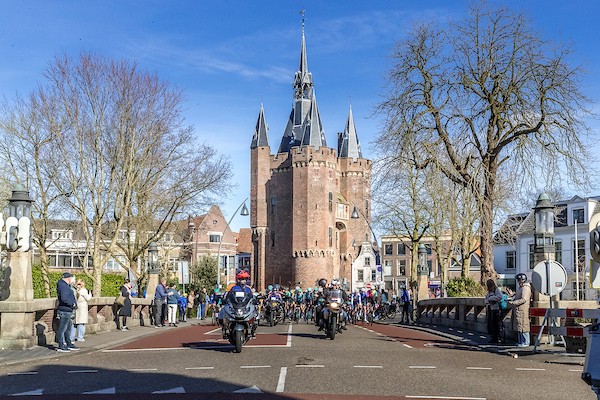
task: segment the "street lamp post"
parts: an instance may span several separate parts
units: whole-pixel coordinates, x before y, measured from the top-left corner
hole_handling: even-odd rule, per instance
[[[247,197],[238,207],[234,212],[228,222],[220,237],[218,249],[217,254],[217,286],[220,290],[221,286],[220,259],[220,254],[221,250],[222,240],[234,217],[240,210],[240,215],[245,216],[249,216],[249,211],[246,205]],[[227,268],[226,273],[226,279],[229,280],[229,275],[228,271],[229,267],[225,262],[223,266]]]
[[[419,243],[417,251],[418,255],[417,276],[417,287],[415,299],[415,303],[417,311],[417,320],[420,314],[418,311],[419,292],[419,288],[421,284],[422,275],[428,275],[427,258],[427,251],[425,246],[423,243]]]
[[[550,265],[551,259],[555,251],[554,236],[554,207],[546,193],[541,193],[534,208],[535,221],[534,242],[534,253],[536,256],[536,262],[544,260],[546,269],[546,291],[549,296],[551,292]],[[549,297],[549,310],[552,310],[552,298]],[[549,333],[550,321],[550,317],[547,320]],[[549,336],[551,342],[553,337]]]

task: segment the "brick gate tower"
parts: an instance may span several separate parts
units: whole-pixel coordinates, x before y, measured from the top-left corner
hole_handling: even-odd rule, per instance
[[[318,278],[350,280],[352,264],[362,244],[370,241],[371,176],[372,162],[363,157],[354,122],[351,107],[344,131],[338,134],[337,149],[328,147],[318,108],[311,74],[308,69],[303,21],[299,70],[295,73],[292,110],[276,154],[271,154],[268,138],[268,131],[262,103],[251,145],[251,200],[250,221],[253,234],[254,257],[252,271],[256,289],[263,290],[269,284],[279,283],[284,286],[314,286]]]

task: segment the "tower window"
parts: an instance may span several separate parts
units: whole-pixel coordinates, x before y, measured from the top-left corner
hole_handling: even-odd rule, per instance
[[[275,246],[275,233],[273,230],[271,233],[271,245],[272,247]]]
[[[329,247],[332,247],[333,245],[333,231],[331,227],[328,228],[328,233]]]
[[[274,215],[276,211],[277,199],[276,197],[271,197],[270,200],[270,211],[272,215]]]
[[[333,212],[333,193],[331,192],[328,193],[329,207],[329,212]]]

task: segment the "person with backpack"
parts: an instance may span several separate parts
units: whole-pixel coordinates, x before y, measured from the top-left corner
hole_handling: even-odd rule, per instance
[[[499,342],[500,324],[500,303],[503,299],[503,295],[501,291],[497,286],[493,279],[488,279],[486,283],[487,291],[485,298],[485,303],[487,306],[487,318],[488,332],[491,336],[490,343],[495,344]]]

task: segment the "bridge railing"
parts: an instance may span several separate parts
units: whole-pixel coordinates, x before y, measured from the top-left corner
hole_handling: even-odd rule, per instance
[[[58,321],[56,317],[56,298],[47,298],[43,299],[35,299],[31,302],[13,301],[0,301],[0,322],[4,315],[11,313],[28,314],[33,314],[33,324],[31,328],[32,342],[42,346],[55,342],[55,332],[58,328]],[[100,297],[91,299],[88,303],[88,311],[89,319],[86,325],[86,333],[99,333],[116,329],[116,309],[114,305],[115,297]],[[130,326],[150,325],[151,299],[139,298],[132,298],[132,315],[126,323]]]

